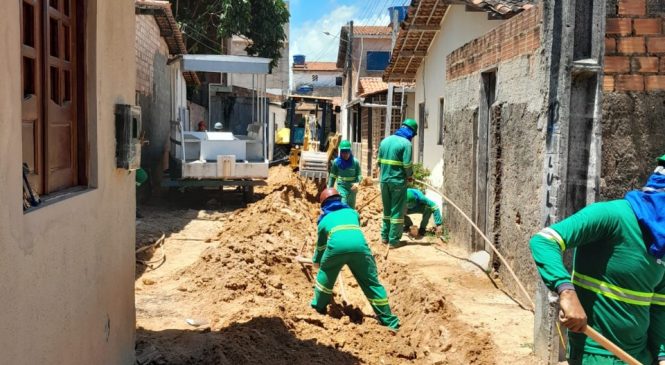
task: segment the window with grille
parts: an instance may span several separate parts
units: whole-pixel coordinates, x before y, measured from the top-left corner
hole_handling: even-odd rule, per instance
[[[312,82],[317,82],[318,80],[318,75],[312,75]]]
[[[338,86],[342,86],[343,84],[343,78],[340,76],[339,76],[335,78],[335,85]]]
[[[83,50],[82,3],[77,0],[22,0],[21,24],[22,87],[23,91],[22,112],[22,152],[23,162],[28,165],[29,173],[28,179],[39,194],[47,194],[75,186],[86,184],[85,135],[85,122],[83,116],[83,101],[82,94],[83,76]]]

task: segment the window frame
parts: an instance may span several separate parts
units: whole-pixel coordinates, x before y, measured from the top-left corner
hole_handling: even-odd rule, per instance
[[[24,107],[34,96],[29,116],[24,109],[22,116],[22,162],[31,163],[28,179],[33,188],[42,198],[50,200],[59,200],[88,187],[88,145],[85,90],[85,12],[83,0],[21,0],[20,22],[21,26],[21,69],[23,102]],[[34,61],[30,71],[34,80],[30,86],[26,86],[27,79],[26,55],[31,55]],[[63,121],[68,128],[64,136],[55,131],[54,126],[62,125]],[[25,123],[35,121],[34,135],[30,136]],[[56,175],[63,160],[68,161],[64,175]],[[26,36],[33,46],[26,48]],[[34,156],[26,156],[32,150]],[[26,90],[33,91],[30,95],[26,94]],[[30,140],[30,146],[25,145]]]

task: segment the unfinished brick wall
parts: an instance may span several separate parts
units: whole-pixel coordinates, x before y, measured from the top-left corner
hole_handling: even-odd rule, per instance
[[[610,13],[607,19],[605,44],[606,50],[604,69],[605,74],[603,88],[605,92],[650,91],[665,90],[665,30],[663,14],[648,11],[646,0],[619,0],[616,5],[616,13]]]
[[[168,56],[168,50],[167,46],[161,37],[159,28],[153,16],[141,15],[136,15],[136,37],[135,41],[136,57],[136,90],[141,93],[149,96],[152,92],[154,72],[153,62],[154,62],[155,53],[160,53],[166,57]]]
[[[447,57],[447,67],[446,74],[447,80],[453,80],[476,72],[525,54],[531,54],[540,47],[542,10],[540,6],[534,6],[503,23],[481,37],[477,38],[452,52]]]

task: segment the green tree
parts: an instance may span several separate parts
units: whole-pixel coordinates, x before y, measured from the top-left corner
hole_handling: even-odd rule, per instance
[[[290,15],[284,0],[214,0],[210,1],[196,0],[170,0],[177,20],[184,31],[187,41],[189,53],[210,53],[215,52],[222,53],[221,45],[223,39],[236,35],[245,37],[250,41],[246,51],[249,55],[263,57],[272,59],[271,67],[275,67],[281,55],[281,50],[286,39],[284,25],[288,23]]]

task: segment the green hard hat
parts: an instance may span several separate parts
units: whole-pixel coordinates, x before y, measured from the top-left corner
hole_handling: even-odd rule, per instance
[[[340,143],[339,148],[341,150],[351,150],[352,147],[350,141],[346,140],[342,140]]]
[[[658,164],[660,165],[664,165],[665,163],[665,155],[660,156],[657,160]]]
[[[408,127],[414,131],[414,133],[417,133],[418,131],[418,126],[417,122],[413,119],[406,119],[405,121],[404,119],[403,125],[407,126]]]
[[[148,175],[146,171],[144,169],[140,168],[136,170],[135,180],[137,186],[140,186],[145,183],[148,179]]]

